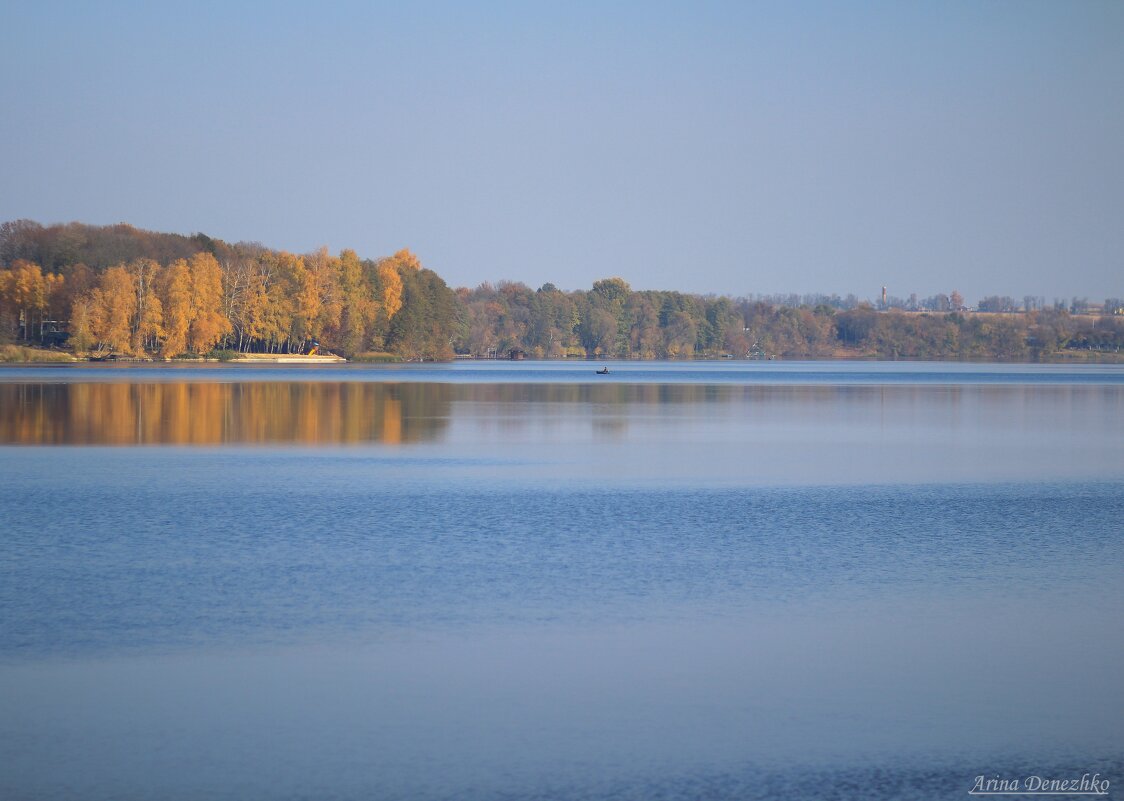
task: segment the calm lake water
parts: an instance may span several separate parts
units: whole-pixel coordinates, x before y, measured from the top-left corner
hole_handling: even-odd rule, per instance
[[[593,363],[482,363],[380,367],[43,367],[0,370],[0,799],[429,799],[966,798],[977,777],[1071,779],[1098,772],[1119,798],[1124,770],[1124,368],[1087,366],[721,362],[610,364],[612,375],[596,377]]]

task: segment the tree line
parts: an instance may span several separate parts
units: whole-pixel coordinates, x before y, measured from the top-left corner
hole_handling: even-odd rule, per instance
[[[348,356],[377,353],[412,360],[453,358],[454,353],[482,357],[587,357],[644,359],[730,356],[740,358],[820,358],[838,356],[914,359],[1049,360],[1066,351],[1118,352],[1124,343],[1124,311],[1119,300],[1107,300],[1100,316],[1073,313],[1087,308],[1030,304],[1019,314],[976,314],[965,311],[960,293],[933,296],[915,305],[930,311],[907,311],[894,302],[879,310],[850,296],[703,296],[670,291],[635,291],[619,276],[596,281],[589,290],[564,291],[549,283],[535,290],[516,281],[452,290],[408,250],[378,259],[362,259],[352,250],[296,255],[245,242],[233,245],[198,234],[191,237],[142,231],[126,225],[97,227],[75,223],[45,227],[27,220],[0,225],[0,325],[10,338],[47,343],[67,337],[74,351],[175,357],[216,351],[302,353],[316,346]],[[1000,313],[1015,309],[1010,298],[989,298],[980,304]]]
[[[380,351],[415,360],[450,358],[456,317],[454,293],[408,249],[376,260],[362,259],[351,249],[332,256],[325,248],[305,256],[272,250],[256,244],[229,244],[200,235],[190,238],[140,231],[127,226],[94,227],[72,224],[47,228],[23,221],[0,226],[0,320],[11,337],[47,342],[59,327],[65,328],[69,346],[77,351],[170,357],[221,350],[264,353],[304,353],[316,346],[350,355]]]
[[[690,295],[677,292],[633,291],[620,277],[597,281],[589,291],[563,292],[548,284],[537,290],[511,282],[457,290],[465,321],[456,344],[459,352],[486,355],[521,350],[534,357],[589,356],[638,359],[731,356],[739,358],[791,358],[870,357],[891,359],[1048,360],[1067,350],[1118,352],[1124,345],[1124,316],[1107,309],[1100,317],[1076,315],[1061,307],[1010,316],[953,312],[911,312],[895,309],[880,311],[865,303],[843,308],[824,302],[814,305],[782,305],[758,299]]]

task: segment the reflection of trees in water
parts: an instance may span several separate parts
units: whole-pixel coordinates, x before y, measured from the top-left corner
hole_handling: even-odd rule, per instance
[[[450,386],[438,384],[288,383],[164,383],[0,384],[0,442],[11,444],[122,445],[306,444],[319,445],[380,442],[391,444],[437,440],[443,435],[449,415]]]
[[[1124,402],[1124,391],[1118,386],[1046,385],[716,385],[690,384],[492,384],[317,382],[165,383],[0,384],[0,444],[139,445],[293,444],[316,445],[429,442],[444,440],[453,417],[463,418],[486,430],[501,433],[536,428],[590,430],[599,438],[624,438],[633,422],[652,415],[681,415],[730,415],[731,424],[893,425],[900,427],[956,430],[971,420],[997,430],[1015,423],[1031,428],[1059,422],[1077,426],[1112,425],[1104,419],[1105,408],[1117,415]]]
[[[722,396],[729,397],[729,391],[739,388],[713,385],[691,384],[631,384],[623,383],[589,384],[555,384],[551,383],[533,384],[466,384],[456,384],[454,400],[478,403],[578,403],[609,404],[660,403],[694,403]]]
[[[572,384],[544,384],[454,384],[453,401],[486,404],[514,404],[518,403],[618,405],[691,405],[711,403],[736,403],[782,399],[792,401],[809,400],[815,402],[834,400],[843,397],[876,397],[880,390],[880,386],[779,384],[736,385],[732,384],[658,384],[654,383]]]
[[[628,428],[628,406],[736,402],[751,394],[778,388],[642,384],[481,384],[320,382],[184,382],[128,383],[91,382],[87,383],[0,384],[0,444],[127,445],[304,444],[310,445],[378,442],[391,444],[440,440],[444,435],[456,401],[472,403],[488,416],[518,427],[528,413],[546,413],[552,404],[574,404],[592,409],[600,434],[622,435]],[[502,405],[519,405],[521,410],[505,414]]]
[[[843,396],[876,394],[880,388],[830,385],[749,385],[695,384],[465,384],[455,385],[454,401],[482,404],[587,404],[607,407],[633,405],[684,405],[736,403],[778,400],[823,402],[837,399]]]
[[[1124,391],[1118,386],[987,384],[931,384],[890,385],[784,384],[727,385],[711,384],[468,384],[455,386],[453,416],[471,418],[485,428],[517,429],[535,425],[562,425],[564,420],[589,419],[597,434],[620,436],[641,416],[666,413],[710,416],[712,412],[734,414],[732,420],[751,421],[756,424],[847,425],[882,425],[921,429],[943,428],[951,431],[975,420],[997,427],[1010,426],[1016,419],[1024,424],[1047,425],[1054,419],[1076,424],[1104,409],[1119,409],[1124,401]]]

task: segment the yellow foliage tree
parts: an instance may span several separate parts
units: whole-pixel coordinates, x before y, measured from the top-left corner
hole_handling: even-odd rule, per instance
[[[180,258],[167,267],[160,276],[159,289],[164,321],[164,333],[165,337],[160,350],[161,355],[167,358],[179,355],[187,350],[187,341],[192,319],[192,286],[191,277],[187,261]]]
[[[77,352],[87,351],[95,345],[93,303],[90,297],[87,293],[75,299],[70,316],[70,331],[69,344]]]
[[[321,311],[321,297],[316,272],[310,268],[302,257],[297,257],[293,265],[293,272],[296,283],[295,335],[299,338],[314,337],[318,334],[318,323]]]
[[[10,317],[14,317],[14,308],[11,303],[10,298],[11,287],[13,283],[13,279],[10,270],[0,271],[0,324]]]
[[[156,287],[161,269],[159,263],[150,259],[140,259],[131,263],[128,268],[135,281],[137,304],[136,321],[133,334],[133,351],[139,353],[155,348],[156,341],[164,337],[162,304],[157,294]]]
[[[420,261],[417,256],[407,249],[402,249],[390,257],[400,269],[407,269],[416,271],[420,271],[422,266]]]
[[[287,314],[274,303],[274,297],[279,294],[277,288],[280,284],[279,276],[282,272],[279,255],[269,252],[252,262],[247,279],[245,313],[245,332],[252,339],[260,340],[272,345],[283,338],[287,323],[281,319]]]
[[[402,307],[403,282],[394,258],[380,261],[377,267],[377,275],[381,290],[381,298],[383,309],[387,319],[393,318]]]
[[[165,335],[165,330],[163,324],[163,306],[154,288],[149,288],[143,299],[143,307],[139,314],[135,339],[137,343],[136,350],[144,350],[155,349],[156,343],[163,339]]]
[[[66,282],[63,275],[50,273],[45,276],[46,281],[47,303],[47,311],[52,314],[62,311],[65,307],[64,299],[66,295]]]
[[[305,322],[304,336],[319,340],[325,331],[333,331],[340,327],[343,309],[343,301],[340,284],[340,260],[330,255],[325,247],[305,259],[306,270],[300,296],[308,305],[301,315]]]
[[[94,331],[95,336],[108,350],[130,353],[132,349],[133,320],[137,305],[135,278],[122,265],[109,268],[102,276],[94,298],[98,307],[96,314],[97,327]]]
[[[341,316],[341,339],[345,350],[349,353],[359,352],[365,346],[369,327],[377,317],[377,305],[365,276],[363,266],[354,250],[343,250],[339,258],[339,283],[342,309]]]
[[[222,312],[223,292],[221,267],[211,253],[201,252],[191,257],[188,267],[191,288],[188,345],[193,352],[202,354],[211,350],[232,328],[229,320]]]
[[[15,261],[0,285],[0,304],[10,310],[13,324],[17,332],[22,326],[22,337],[30,340],[33,335],[33,317],[37,314],[42,320],[55,285],[56,279],[61,285],[62,277],[49,274],[45,276],[39,265],[21,259]]]

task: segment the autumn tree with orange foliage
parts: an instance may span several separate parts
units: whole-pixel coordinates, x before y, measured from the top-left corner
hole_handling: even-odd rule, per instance
[[[124,266],[116,266],[108,269],[103,275],[98,287],[92,293],[93,310],[92,317],[94,324],[92,332],[100,350],[132,353],[133,327],[134,316],[137,306],[135,279]]]
[[[394,254],[390,259],[400,270],[410,270],[417,272],[421,270],[422,266],[419,258],[408,249],[401,249]]]
[[[0,225],[0,334],[27,338],[41,333],[48,318],[69,322],[70,345],[76,350],[173,357],[188,353],[205,354],[217,349],[275,353],[306,352],[315,341],[324,350],[347,354],[386,349],[416,358],[433,358],[450,350],[457,318],[455,296],[406,248],[380,260],[362,260],[354,250],[343,250],[335,257],[325,248],[303,256],[280,252],[255,244],[230,245],[202,234],[185,237],[144,232],[124,225],[101,228],[78,224],[44,227],[27,220]],[[59,273],[46,275],[33,259],[42,254]]]
[[[157,293],[156,285],[161,271],[159,263],[151,259],[137,259],[129,264],[128,269],[134,279],[137,301],[132,346],[133,352],[139,354],[151,349],[156,349],[156,343],[164,337],[163,320],[163,305]]]
[[[61,275],[50,273],[44,274],[40,266],[18,258],[9,270],[0,273],[0,317],[6,321],[6,327],[14,336],[28,340],[36,338],[42,322],[48,318],[53,300],[59,296],[64,282]],[[36,317],[40,325],[36,326]]]
[[[378,305],[374,297],[372,288],[366,277],[363,265],[355,251],[345,250],[340,253],[338,280],[341,304],[341,313],[339,339],[345,351],[351,353],[360,352],[368,346],[371,327],[378,315]]]
[[[382,311],[388,320],[394,317],[401,308],[403,301],[403,285],[399,268],[394,261],[389,259],[378,263],[377,273],[381,291]]]
[[[160,355],[166,358],[177,356],[186,351],[192,316],[192,283],[187,260],[178,259],[166,268],[160,276],[160,296],[164,320],[164,339],[160,346]]]
[[[190,278],[189,326],[187,336],[188,347],[195,353],[202,354],[211,351],[232,328],[230,321],[222,312],[223,289],[221,268],[215,258],[209,253],[196,253],[187,264]]]

